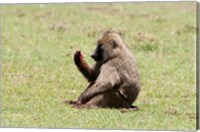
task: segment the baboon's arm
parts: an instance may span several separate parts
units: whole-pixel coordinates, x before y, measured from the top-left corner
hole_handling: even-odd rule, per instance
[[[89,82],[95,79],[95,75],[93,71],[93,70],[84,59],[82,53],[81,55],[81,51],[76,51],[76,53],[74,55],[74,61],[76,65],[79,70],[83,75]]]
[[[103,68],[99,76],[95,82],[96,83],[89,88],[83,93],[80,96],[78,100],[79,103],[85,103],[95,96],[101,93],[108,91],[112,89],[116,86],[120,84],[121,82],[120,78],[116,70],[114,69],[116,68]]]

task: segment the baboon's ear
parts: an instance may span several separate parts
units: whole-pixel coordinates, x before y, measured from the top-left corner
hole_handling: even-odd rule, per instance
[[[110,42],[114,49],[115,48],[117,47],[117,43],[113,40],[110,41]]]

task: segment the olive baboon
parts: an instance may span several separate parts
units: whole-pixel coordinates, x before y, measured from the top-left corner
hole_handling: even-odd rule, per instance
[[[64,102],[71,104],[77,108],[83,108],[100,107],[104,108],[108,107],[111,108],[115,108],[134,109],[139,107],[131,105],[136,99],[140,91],[140,82],[136,64],[135,58],[124,44],[119,34],[113,31],[105,31],[100,37],[97,42],[97,46],[94,52],[91,56],[96,62],[91,68],[84,59],[81,51],[77,51],[74,55],[74,61],[76,65],[79,70],[89,82],[89,85],[83,93],[79,97],[77,101],[73,101],[67,100]]]

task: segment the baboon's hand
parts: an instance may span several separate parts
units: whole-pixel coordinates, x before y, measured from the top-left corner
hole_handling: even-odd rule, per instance
[[[77,104],[83,104],[87,101],[86,100],[83,95],[84,94],[81,94],[77,102]]]
[[[75,64],[80,64],[81,60],[83,59],[83,55],[82,55],[81,51],[76,51],[74,55],[74,60]]]
[[[71,100],[64,100],[64,103],[72,105],[77,103],[77,101]]]

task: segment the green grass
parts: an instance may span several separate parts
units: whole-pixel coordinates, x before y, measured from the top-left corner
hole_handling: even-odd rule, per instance
[[[117,3],[109,4],[101,3],[97,4],[93,3],[77,4],[49,4],[41,5],[37,4],[17,5],[1,5],[1,39],[2,47],[1,51],[2,67],[1,92],[1,127],[31,127],[54,128],[96,128],[119,129],[183,130],[192,130],[196,129],[196,55],[196,2],[149,2],[147,3]],[[87,86],[87,82],[78,71],[73,62],[73,53],[79,49],[83,51],[85,56],[89,63],[94,63],[90,56],[95,46],[95,41],[99,34],[108,29],[112,29],[121,32],[124,41],[134,54],[136,58],[142,84],[142,90],[135,104],[142,109],[137,112],[130,112],[122,114],[117,109],[93,109],[89,110],[81,109],[74,109],[69,106],[62,103],[63,99],[77,99],[80,94]]]

